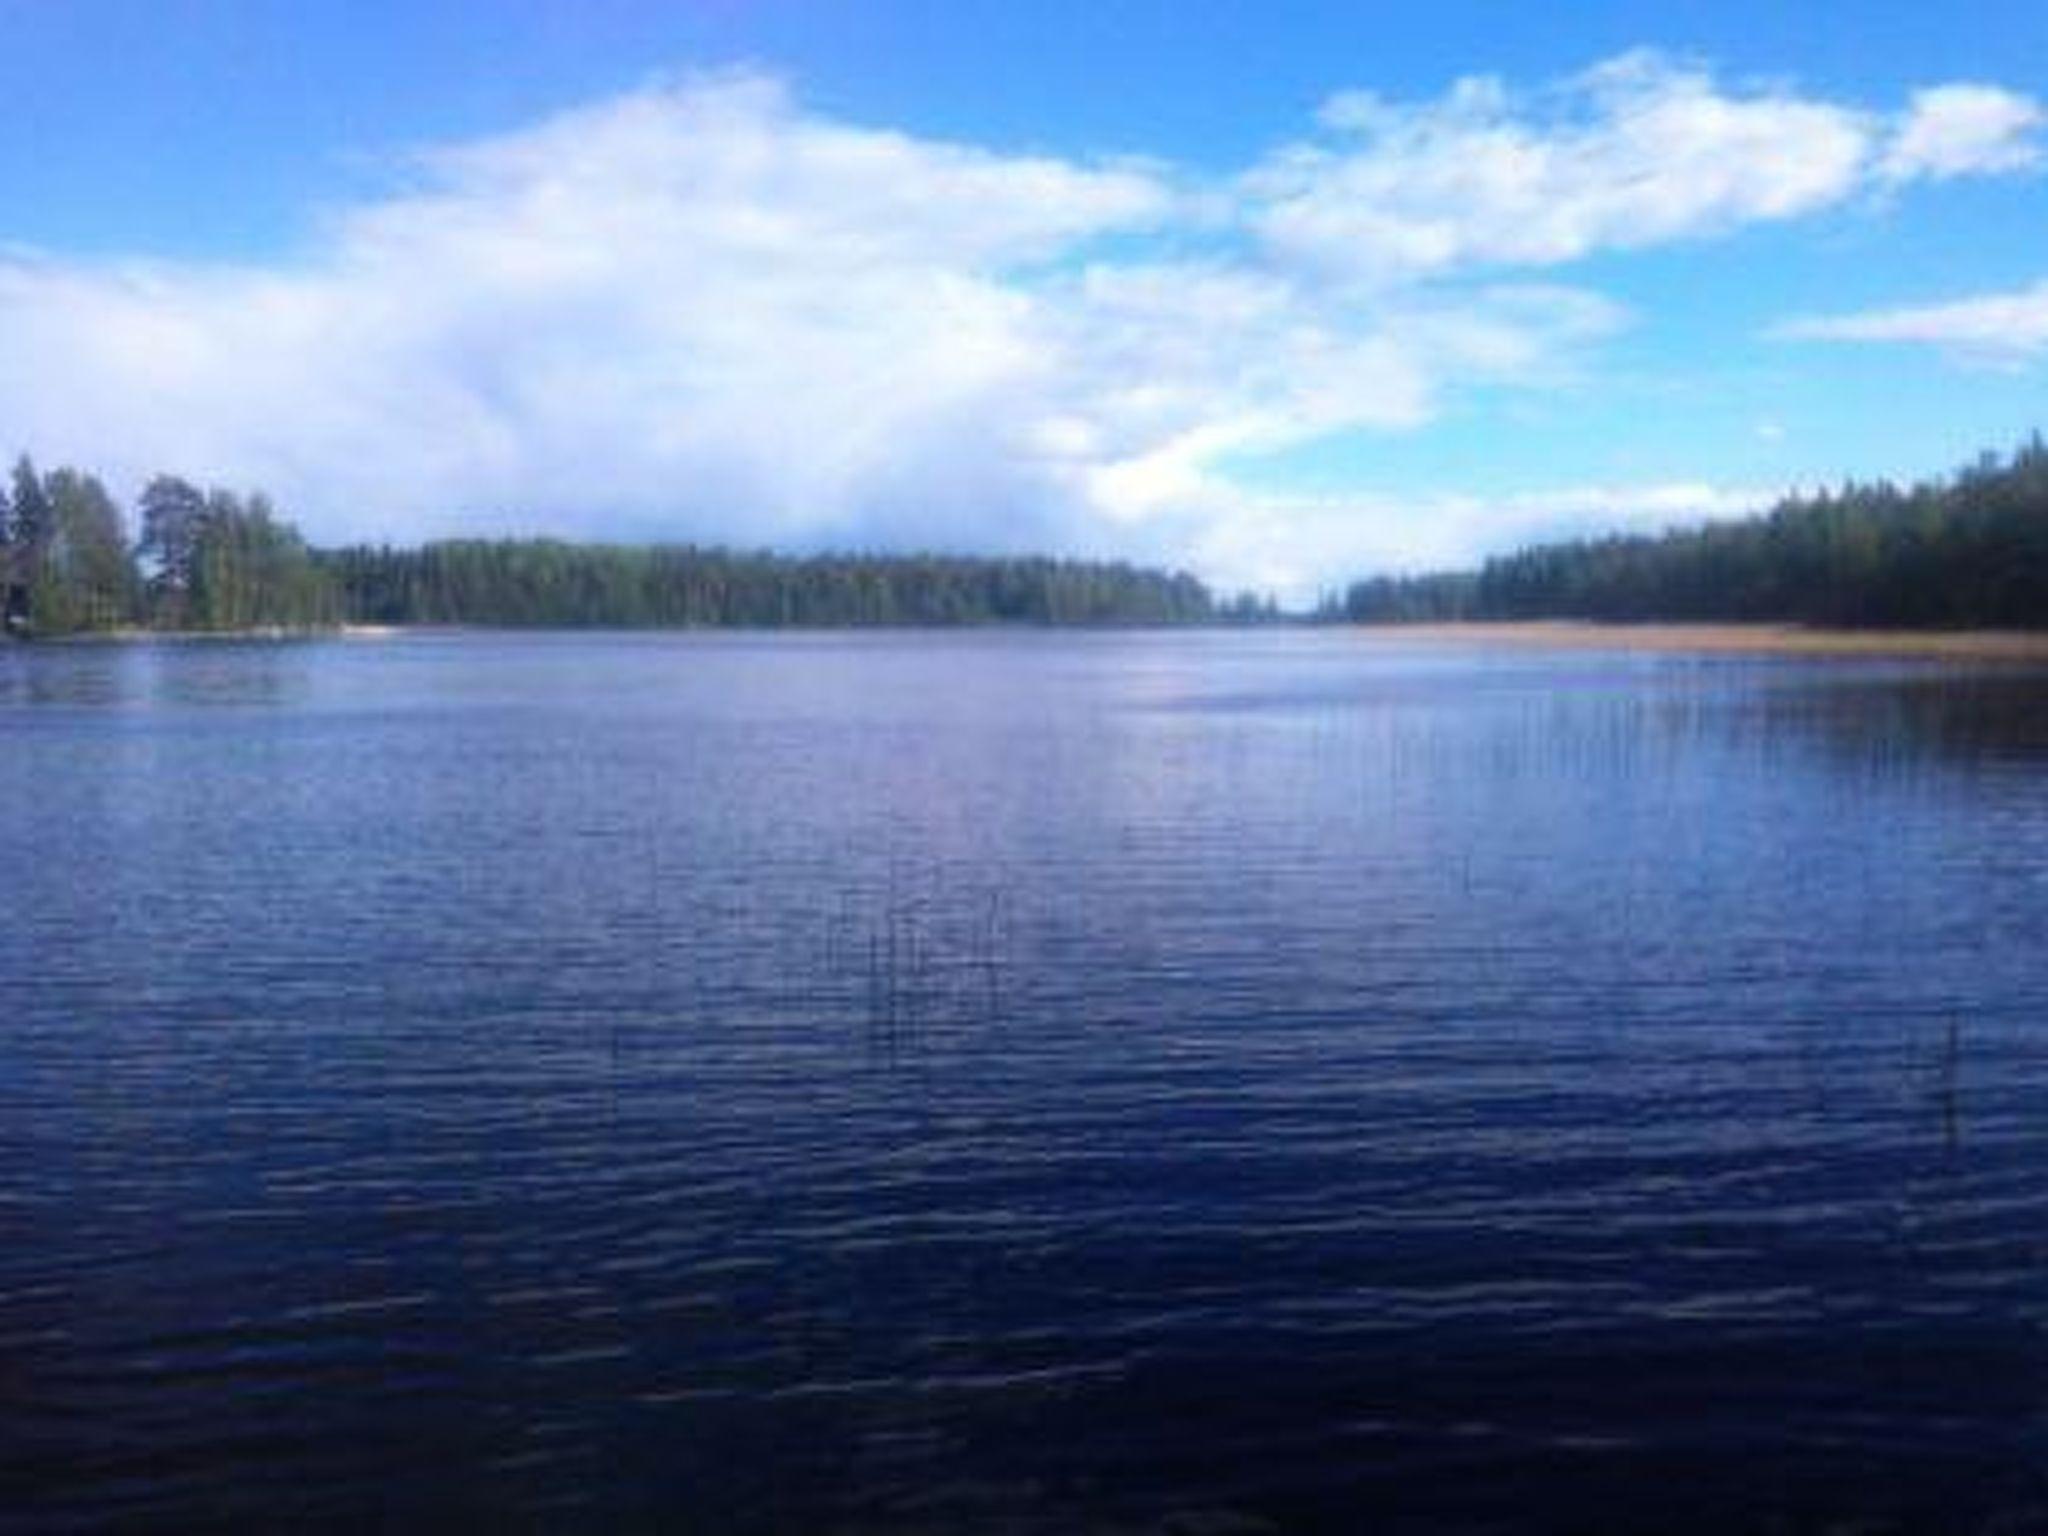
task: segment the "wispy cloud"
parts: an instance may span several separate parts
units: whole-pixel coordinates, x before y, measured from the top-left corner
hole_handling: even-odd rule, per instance
[[[1873,189],[1914,180],[2017,171],[2034,163],[2041,109],[2028,98],[1987,86],[1955,85],[1918,92],[1905,112],[1889,116],[1801,95],[1782,84],[1727,85],[1705,69],[1650,50],[1617,57],[1546,90],[1523,96],[1492,76],[1466,78],[1434,103],[1393,103],[1363,92],[1339,95],[1322,109],[1323,135],[1278,151],[1246,180],[1258,229],[1276,251],[1327,271],[1382,281],[1484,265],[1555,266],[1599,251],[1643,248],[1811,214]]]
[[[1955,84],[1916,92],[1885,151],[1879,170],[1883,177],[1892,182],[2014,172],[2035,167],[2041,161],[2040,131],[2044,122],[2043,108],[2033,99],[1999,87],[1980,84]]]
[[[1015,155],[847,123],[806,109],[779,80],[748,72],[669,81],[501,136],[426,152],[391,195],[335,212],[299,260],[249,268],[0,255],[0,422],[45,458],[78,458],[132,479],[158,467],[271,488],[320,537],[412,537],[488,528],[810,546],[1051,548],[1192,561],[1213,576],[1300,585],[1348,560],[1458,559],[1520,527],[1521,503],[1297,501],[1244,489],[1231,465],[1342,433],[1413,431],[1466,390],[1535,388],[1573,376],[1630,317],[1620,305],[1545,271],[1598,250],[1712,235],[1825,208],[1886,181],[2022,168],[2036,118],[1984,86],[1927,91],[1894,120],[1773,87],[1726,87],[1701,68],[1637,53],[1525,99],[1480,80],[1418,106],[1336,97],[1318,136],[1220,181],[1157,164]]]
[[[1336,271],[1376,278],[1409,276],[1480,264],[1554,265],[1606,248],[1630,248],[1720,233],[1745,223],[1790,217],[1839,201],[1856,187],[1869,157],[1873,125],[1857,111],[1773,91],[1732,95],[1706,73],[1646,52],[1622,57],[1528,100],[1491,77],[1469,77],[1436,102],[1404,106],[1359,93],[1334,98],[1323,110],[1324,137],[1283,150],[1249,178],[1261,233],[1280,252]]]
[[[1994,366],[2014,366],[2048,353],[2048,280],[2018,291],[1971,297],[1956,301],[1831,316],[1814,316],[1792,319],[1775,328],[1773,335],[1786,339],[1844,342],[1921,344],[1934,347],[1963,359]]]

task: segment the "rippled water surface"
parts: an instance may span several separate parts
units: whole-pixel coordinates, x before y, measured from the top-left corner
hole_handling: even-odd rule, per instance
[[[2035,1531],[2048,1513],[2048,676],[1903,664],[1492,651],[1327,632],[1229,635],[431,636],[356,643],[0,650],[0,1526],[888,1531]]]

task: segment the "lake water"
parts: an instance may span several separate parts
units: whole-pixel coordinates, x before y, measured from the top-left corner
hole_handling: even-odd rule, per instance
[[[634,1529],[719,1532],[2040,1531],[2048,1510],[2048,674],[1893,663],[1488,650],[1337,633],[423,636],[371,642],[0,649],[0,1526]]]

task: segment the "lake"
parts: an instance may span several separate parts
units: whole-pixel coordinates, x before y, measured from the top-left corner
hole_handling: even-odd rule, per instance
[[[1885,661],[1537,652],[1327,631],[417,636],[338,642],[0,648],[0,1524],[32,1528],[516,1528],[731,1532],[2034,1531],[2048,1518],[2048,672]]]

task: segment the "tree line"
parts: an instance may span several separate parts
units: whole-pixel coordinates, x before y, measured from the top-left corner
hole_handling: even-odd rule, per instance
[[[136,502],[138,529],[98,478],[69,467],[41,474],[25,456],[0,492],[0,621],[11,634],[48,636],[136,627],[170,631],[309,629],[342,624],[562,627],[1056,625],[1162,625],[1268,621],[1278,616],[1271,602],[1246,596],[1221,602],[1195,577],[1120,563],[1040,558],[852,555],[789,556],[682,545],[604,545],[544,539],[439,541],[416,547],[312,548],[264,495],[199,489],[174,475],[152,478]]]
[[[1366,623],[1563,618],[1614,621],[1784,622],[1828,626],[1888,628],[2048,628],[2048,449],[2038,434],[2008,457],[1988,454],[1955,475],[1902,488],[1884,481],[1786,498],[1764,514],[1651,535],[1619,536],[1545,544],[1488,560],[1476,570],[1358,580],[1320,610],[1324,619]]]
[[[41,474],[24,455],[0,492],[0,621],[12,635],[58,635],[142,626],[183,630],[302,628],[334,623],[341,613],[336,594],[299,534],[260,493],[245,497],[220,489],[205,492],[173,476],[152,479],[139,497],[140,533],[131,539],[126,512],[96,476],[68,467]]]
[[[529,539],[441,541],[410,549],[358,547],[319,553],[316,566],[334,583],[349,621],[373,624],[462,624],[503,627],[812,627],[1022,625],[1178,625],[1264,615],[1260,605],[1219,604],[1197,578],[1122,564],[1041,558],[847,555],[792,556],[684,546],[613,546]]]
[[[68,466],[43,474],[24,456],[0,489],[0,622],[10,634],[55,635],[132,627],[201,631],[317,628],[341,623],[529,627],[1144,625],[1269,622],[1280,617],[1269,599],[1218,598],[1194,576],[1102,561],[929,555],[781,555],[685,545],[606,545],[544,539],[439,541],[416,547],[312,548],[263,494],[205,490],[168,474],[150,480],[136,502],[137,529],[98,477]],[[1988,454],[1955,475],[1902,488],[1885,480],[1785,499],[1759,516],[1663,532],[1542,544],[1488,560],[1475,570],[1360,580],[1320,606],[1319,619],[1365,623],[1571,618],[1616,621],[1767,621],[1855,627],[2048,628],[2048,447],[2038,435],[2007,457]]]

